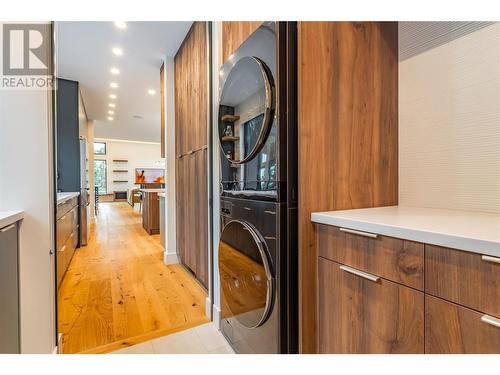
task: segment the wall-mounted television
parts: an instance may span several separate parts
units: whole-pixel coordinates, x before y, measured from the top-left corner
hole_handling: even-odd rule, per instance
[[[135,168],[135,184],[161,183],[165,183],[165,170],[157,168]]]

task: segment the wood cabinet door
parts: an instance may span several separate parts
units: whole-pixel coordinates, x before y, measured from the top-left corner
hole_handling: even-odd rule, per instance
[[[424,293],[380,278],[375,282],[341,269],[341,264],[319,257],[318,264],[319,287],[318,306],[319,338],[318,347],[320,353],[370,354],[375,353],[383,354],[396,353],[424,353]]]
[[[492,317],[438,298],[426,295],[425,300],[425,352],[436,354],[496,354],[500,353],[500,327],[494,324],[500,324],[500,319]]]
[[[195,194],[193,203],[194,207],[194,230],[196,234],[196,267],[195,272],[200,282],[207,287],[208,285],[208,207],[207,172],[207,149],[203,149],[193,154]]]
[[[185,176],[186,176],[184,168],[185,168],[184,158],[177,158],[176,161],[176,237],[177,249],[179,257],[181,262],[185,262],[185,235],[184,230],[185,226],[185,206],[184,202],[185,198]]]

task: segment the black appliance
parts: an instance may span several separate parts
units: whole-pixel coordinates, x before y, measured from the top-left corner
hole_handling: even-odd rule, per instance
[[[221,283],[221,330],[237,353],[297,353],[298,317],[297,206],[297,133],[296,110],[296,24],[285,22],[266,22],[251,35],[223,65],[220,72],[220,89],[218,124],[221,153],[221,236],[218,252],[219,272]]]

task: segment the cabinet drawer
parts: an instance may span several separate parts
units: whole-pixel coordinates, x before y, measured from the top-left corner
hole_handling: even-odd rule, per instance
[[[500,353],[500,320],[485,315],[469,309],[426,294],[425,305],[425,349],[426,353],[444,354],[485,354]],[[499,326],[495,326],[495,321]]]
[[[57,227],[57,250],[59,251],[64,245],[71,234],[74,230],[78,223],[78,207],[74,207],[74,208],[61,217],[56,223]]]
[[[58,286],[63,278],[65,274],[73,256],[74,252],[77,247],[78,241],[78,226],[76,226],[68,238],[65,243],[57,252],[57,280]]]
[[[319,255],[332,260],[385,278],[420,290],[424,287],[423,273],[424,259],[424,244],[378,235],[374,238],[346,232],[342,228],[324,225],[318,225],[318,249]]]
[[[424,353],[424,294],[411,288],[406,287],[381,278],[376,281],[369,280],[341,269],[341,264],[320,257],[318,261],[319,291],[318,307],[319,337],[319,353],[378,353],[382,354],[393,353]]]
[[[500,263],[494,263],[495,258],[487,257],[478,254],[430,245],[425,245],[425,265],[426,269],[425,282],[425,292],[450,301],[500,318]]]
[[[78,201],[79,197],[74,197],[69,199],[63,203],[57,205],[57,220],[58,220],[68,212],[72,209],[78,205]]]

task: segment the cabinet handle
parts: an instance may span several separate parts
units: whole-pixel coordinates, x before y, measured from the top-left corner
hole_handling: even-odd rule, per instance
[[[271,214],[272,215],[276,215],[276,212],[275,211],[265,210],[264,213]]]
[[[344,228],[340,228],[339,227],[340,231],[352,234],[363,236],[371,238],[377,238],[378,236],[377,234],[360,231],[351,229]]]
[[[500,264],[500,258],[484,255],[482,255],[481,258],[484,261]]]
[[[378,282],[380,278],[377,276],[358,270],[347,266],[342,265],[338,267],[346,272],[359,276],[366,279],[374,282]]]
[[[6,227],[1,229],[0,232],[2,232],[2,233],[14,228],[15,228],[16,224],[12,224]]]
[[[276,240],[276,237],[270,236],[264,236],[264,239],[269,240]]]
[[[66,245],[65,245],[58,251],[61,252],[65,251],[66,247]]]
[[[481,321],[498,328],[500,328],[500,319],[487,315],[483,315],[481,318]]]
[[[249,211],[253,210],[251,208],[247,207],[243,207],[245,210]]]

